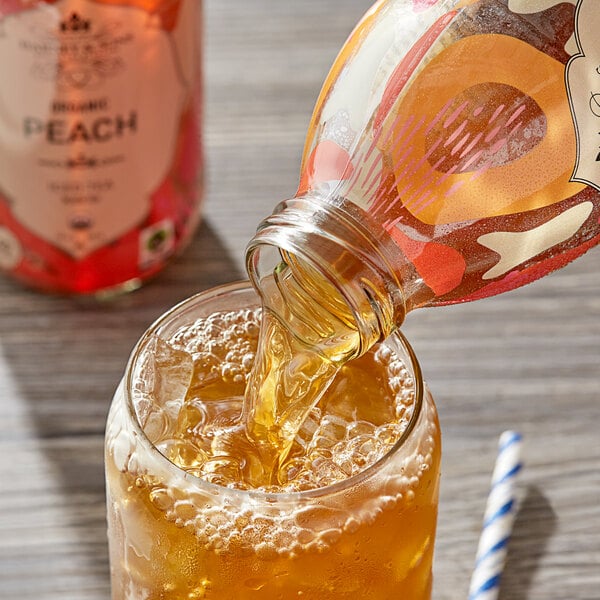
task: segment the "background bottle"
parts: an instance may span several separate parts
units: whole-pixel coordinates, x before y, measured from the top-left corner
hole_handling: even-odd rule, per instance
[[[308,131],[297,197],[280,204],[260,226],[248,249],[248,271],[268,307],[300,339],[337,361],[354,357],[401,325],[406,313],[416,308],[474,300],[516,288],[561,267],[600,241],[600,157],[599,150],[600,112],[595,101],[600,91],[600,47],[597,36],[600,17],[594,1],[532,3],[522,0],[389,0],[376,3],[360,22],[341,51],[321,91]],[[316,311],[309,306],[319,306],[328,316],[316,327]]]
[[[134,287],[163,268],[165,262],[187,242],[197,224],[201,190],[200,112],[201,108],[200,0],[0,0],[0,269],[27,284],[45,290],[72,293],[98,293]]]

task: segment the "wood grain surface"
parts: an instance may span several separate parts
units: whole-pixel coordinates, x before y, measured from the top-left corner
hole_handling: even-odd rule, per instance
[[[145,328],[168,307],[197,291],[244,277],[243,251],[259,220],[270,212],[276,202],[294,193],[300,156],[310,113],[326,72],[354,23],[369,6],[369,0],[251,0],[207,0],[205,4],[205,118],[206,188],[203,223],[190,246],[161,276],[140,290],[109,304],[42,295],[26,290],[5,278],[0,279],[0,598],[4,600],[109,600],[102,449],[105,420],[111,396],[133,345]],[[600,252],[597,248],[563,270],[529,286],[499,297],[461,306],[414,311],[404,327],[414,346],[439,407],[444,438],[442,493],[435,566],[434,600],[465,600],[498,439],[502,430],[515,428],[523,433],[525,467],[519,482],[519,511],[499,600],[599,600],[600,594]]]

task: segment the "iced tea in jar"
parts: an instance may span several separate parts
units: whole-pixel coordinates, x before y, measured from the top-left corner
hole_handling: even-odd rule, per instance
[[[401,598],[405,600],[430,600],[431,572],[437,510],[440,454],[440,434],[435,407],[410,346],[399,332],[341,367],[314,407],[310,409],[275,472],[266,478],[265,454],[248,433],[243,409],[246,383],[255,358],[262,307],[254,290],[243,282],[208,291],[184,301],[151,326],[132,353],[124,378],[115,395],[108,420],[106,446],[109,532],[113,600],[226,599],[276,599]]]

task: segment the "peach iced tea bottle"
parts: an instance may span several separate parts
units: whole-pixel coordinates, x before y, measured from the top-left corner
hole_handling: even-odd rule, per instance
[[[247,250],[247,269],[265,304],[264,340],[248,390],[247,427],[268,449],[289,447],[295,431],[289,420],[301,423],[342,363],[357,356],[388,335],[416,308],[475,300],[516,288],[567,264],[600,240],[600,145],[600,112],[594,98],[600,94],[598,71],[600,14],[594,0],[567,3],[549,0],[532,4],[525,0],[381,0],[361,20],[338,55],[319,96],[308,131],[297,196],[281,203],[260,225]],[[301,406],[292,396],[278,393],[292,368],[299,377],[306,366],[315,377]],[[287,340],[288,355],[303,359],[278,358],[271,340],[283,338]]]
[[[186,243],[197,224],[201,189],[200,106],[201,102],[200,29],[201,0],[0,0],[0,270],[34,288],[64,293],[91,294],[133,288],[163,268],[168,259]]]

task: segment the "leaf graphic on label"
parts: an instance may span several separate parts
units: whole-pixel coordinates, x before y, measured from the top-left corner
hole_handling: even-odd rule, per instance
[[[591,214],[593,207],[593,202],[585,202],[575,206],[540,226],[528,231],[520,232],[511,232],[501,231],[489,233],[481,236],[477,241],[482,245],[500,254],[500,261],[484,274],[481,279],[491,279],[502,275],[531,258],[568,239],[575,234]]]

